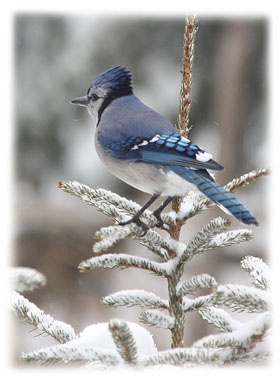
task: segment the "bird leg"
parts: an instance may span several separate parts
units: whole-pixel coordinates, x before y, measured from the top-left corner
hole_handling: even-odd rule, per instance
[[[163,202],[161,206],[154,211],[153,214],[156,218],[158,222],[157,222],[156,226],[160,228],[163,227],[164,223],[161,217],[161,213],[166,206],[175,198],[171,196],[170,196]]]
[[[133,222],[139,226],[144,230],[144,233],[140,236],[144,236],[148,230],[150,228],[140,220],[140,217],[147,208],[158,198],[160,194],[154,194],[144,206],[130,219],[124,222],[120,222],[119,225],[124,225],[129,224]]]

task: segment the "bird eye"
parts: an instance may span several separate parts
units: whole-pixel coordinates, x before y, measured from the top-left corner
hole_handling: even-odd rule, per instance
[[[91,100],[95,101],[99,99],[99,96],[95,94],[92,94],[91,96]]]

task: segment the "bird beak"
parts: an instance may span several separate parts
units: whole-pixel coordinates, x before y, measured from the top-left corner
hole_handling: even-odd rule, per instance
[[[81,96],[83,97],[79,97],[72,100],[69,102],[72,104],[80,106],[84,106],[84,107],[88,106],[88,100],[87,96]]]

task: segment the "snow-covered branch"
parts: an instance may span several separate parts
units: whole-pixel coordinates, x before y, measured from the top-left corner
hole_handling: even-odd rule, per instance
[[[125,291],[120,291],[107,296],[102,299],[103,304],[107,306],[115,306],[113,307],[125,306],[129,307],[136,306],[152,308],[161,309],[167,309],[169,308],[167,300],[164,300],[154,294],[154,293],[143,290],[123,290]]]
[[[214,335],[210,335],[195,342],[192,347],[197,349],[202,348],[222,348],[226,349],[228,347],[234,350],[228,351],[228,355],[225,358],[225,362],[232,362],[238,360],[242,360],[242,357],[245,353],[253,350],[258,342],[262,341],[266,333],[270,326],[270,313],[262,313],[254,318],[254,319],[242,324],[239,328],[232,332],[224,334]]]
[[[101,365],[108,367],[126,364],[137,364],[139,359],[148,355],[154,355],[157,351],[151,334],[144,328],[134,323],[115,319],[107,323],[100,323],[86,327],[80,334],[70,341],[66,343],[44,348],[28,353],[21,354],[24,361],[39,364],[53,364],[58,362],[69,363],[81,361],[92,364],[92,368],[97,368]]]
[[[101,256],[94,257],[83,262],[79,264],[79,269],[83,272],[91,270],[97,268],[119,268],[121,269],[134,267],[135,268],[139,268],[147,270],[155,274],[160,276],[167,277],[168,274],[165,268],[165,263],[158,263],[141,257],[128,255],[129,254],[105,254]]]
[[[218,304],[226,306],[230,308],[234,311],[241,312],[254,312],[258,313],[267,310],[271,308],[271,298],[269,293],[265,291],[251,287],[246,286],[244,285],[229,284],[225,285],[219,285],[216,291],[217,295],[216,303]]]
[[[43,274],[32,268],[22,267],[13,267],[15,268],[10,268],[10,273],[12,280],[13,289],[18,292],[22,293],[35,290],[36,289],[46,285],[46,278]]]
[[[101,349],[96,349],[88,347],[74,347],[67,344],[48,347],[41,349],[28,353],[23,353],[21,357],[25,362],[30,363],[35,363],[41,365],[46,365],[53,364],[61,362],[66,363],[80,362],[82,361],[91,362],[95,361],[103,363],[109,365],[115,365],[119,363],[119,358],[109,350]]]
[[[211,324],[221,331],[224,332],[231,332],[238,329],[240,326],[241,328],[241,323],[230,316],[231,315],[224,310],[216,307],[210,307],[212,306],[208,307],[200,307],[198,310],[198,314],[205,320],[210,324]]]
[[[156,354],[148,357],[143,360],[143,365],[146,366],[157,365],[162,364],[179,365],[183,366],[187,364],[196,364],[201,365],[214,364],[218,364],[219,360],[219,353],[221,354],[224,352],[220,349],[212,349],[194,348],[179,348],[163,351]]]
[[[160,327],[171,330],[174,326],[174,317],[169,316],[157,310],[146,310],[141,313],[139,320],[143,323],[156,327]]]
[[[271,270],[269,268],[263,261],[262,259],[255,257],[251,256],[247,256],[242,259],[241,263],[241,267],[246,271],[247,271],[252,278],[253,280],[253,284],[257,287],[264,290],[270,290],[270,280],[272,276]]]
[[[51,336],[59,342],[63,343],[73,339],[75,335],[74,329],[70,325],[63,322],[54,320],[51,316],[46,314],[41,310],[34,304],[21,295],[14,291],[11,295],[11,304],[14,310],[27,322],[44,333]]]
[[[141,209],[140,205],[117,194],[110,191],[98,187],[94,188],[90,188],[89,186],[82,184],[77,181],[69,181],[65,182],[59,182],[59,186],[62,190],[79,198],[88,204],[97,208],[97,210],[108,216],[113,218],[118,222],[127,220],[130,217],[134,215]],[[156,225],[157,221],[150,210],[145,210],[141,217],[145,223],[152,227]],[[162,214],[162,220],[166,223],[170,222],[170,217],[166,214]]]
[[[177,290],[178,294],[184,296],[188,294],[192,294],[199,289],[206,288],[212,288],[210,289],[216,288],[217,284],[217,282],[215,278],[207,274],[199,274],[201,275],[196,275],[192,277],[186,282],[178,286]]]
[[[191,299],[185,296],[184,298],[183,296],[183,308],[185,312],[187,312],[197,310],[203,307],[211,306],[216,304],[216,298],[217,298],[215,293],[211,293],[213,294],[202,296],[196,297],[195,299]]]
[[[224,247],[232,245],[241,243],[249,240],[253,238],[253,231],[246,229],[240,229],[224,232],[220,232],[225,230],[230,224],[228,221],[220,217],[218,217],[205,226],[201,230],[190,242],[183,253],[180,258],[180,263],[182,264],[188,260],[190,260],[194,255],[203,253],[214,249],[220,247]]]
[[[260,168],[252,171],[239,177],[234,179],[224,186],[225,189],[231,192],[235,192],[237,190],[242,187],[245,187],[257,180],[259,178],[263,176],[269,175],[271,171],[269,168]]]
[[[141,228],[137,227],[134,223],[129,225],[121,226],[115,225],[117,226],[111,226],[102,228],[97,232],[95,234],[95,238],[99,240],[99,241],[94,244],[93,246],[93,250],[96,254],[97,253],[105,251],[110,248],[115,244],[119,242],[129,236],[135,232],[135,230],[140,230],[141,233]]]
[[[168,252],[179,249],[184,249],[185,245],[174,240],[170,238],[164,238],[158,233],[152,229],[149,229],[145,235],[146,236],[141,236],[142,232],[142,228],[137,226],[133,222],[132,224],[121,226],[116,225],[102,228],[95,233],[95,238],[99,240],[93,247],[93,251],[97,253],[104,251],[111,247],[118,242],[128,237],[132,237],[138,240],[142,245],[146,246],[163,259],[167,260],[169,259]]]
[[[209,295],[201,296],[191,299],[187,297],[183,297],[183,306],[185,312],[196,310],[209,306],[217,305],[222,305],[230,308],[234,311],[241,312],[255,312],[257,313],[269,310],[271,306],[271,301],[270,294],[265,291],[243,285],[228,284],[226,285],[219,285],[215,291]]]
[[[126,363],[131,364],[135,364],[137,361],[137,346],[131,331],[129,327],[126,322],[122,320],[117,320],[115,319],[110,321],[109,325],[109,329],[111,333],[118,352],[120,356]]]

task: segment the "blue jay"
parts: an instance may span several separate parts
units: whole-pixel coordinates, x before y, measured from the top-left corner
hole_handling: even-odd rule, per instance
[[[153,212],[158,222],[157,227],[163,227],[161,212],[176,196],[183,196],[190,190],[197,189],[226,212],[231,214],[245,224],[259,224],[255,218],[232,194],[216,183],[207,170],[220,170],[224,168],[212,159],[212,155],[203,150],[186,138],[181,136],[172,124],[155,111],[144,104],[133,93],[131,76],[128,70],[121,65],[101,73],[91,84],[86,95],[72,100],[72,104],[86,107],[93,121],[95,128],[95,146],[100,159],[111,173],[130,185],[144,192],[152,194],[151,199],[130,219],[122,224],[135,223],[143,228],[145,234],[149,228],[139,219],[143,212],[160,196],[167,197],[160,207]]]

